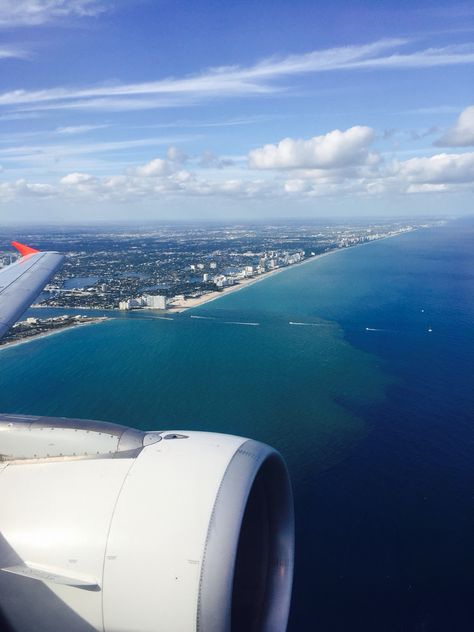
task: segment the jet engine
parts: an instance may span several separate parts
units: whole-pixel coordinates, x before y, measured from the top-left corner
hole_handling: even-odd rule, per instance
[[[294,524],[292,494],[287,470],[279,453],[262,443],[229,435],[179,430],[145,432],[105,422],[0,414],[0,610],[7,626],[14,631],[69,632],[277,632],[286,630],[292,586],[294,543]]]

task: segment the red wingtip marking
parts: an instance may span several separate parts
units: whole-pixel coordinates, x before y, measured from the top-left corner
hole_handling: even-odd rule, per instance
[[[12,240],[11,245],[14,247],[20,252],[21,256],[25,256],[29,254],[32,254],[40,252],[39,250],[32,248],[28,246]]]

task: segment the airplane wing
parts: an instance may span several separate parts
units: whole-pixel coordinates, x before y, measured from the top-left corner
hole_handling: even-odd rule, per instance
[[[41,252],[17,242],[11,243],[22,255],[18,261],[0,270],[0,339],[21,316],[37,297],[48,282],[53,276],[63,261],[64,256],[56,252]]]

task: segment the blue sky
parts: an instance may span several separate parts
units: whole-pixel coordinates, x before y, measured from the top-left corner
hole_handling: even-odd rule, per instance
[[[378,216],[471,213],[474,184],[474,10],[470,3],[412,2],[317,2],[262,0],[256,2],[128,0],[0,0],[0,213],[3,221],[63,222],[147,219],[220,219],[280,217]]]

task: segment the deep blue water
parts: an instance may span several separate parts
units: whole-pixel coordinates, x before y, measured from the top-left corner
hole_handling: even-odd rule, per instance
[[[0,410],[106,419],[146,428],[178,427],[237,433],[274,444],[287,458],[294,485],[297,521],[297,563],[290,631],[465,631],[474,629],[472,602],[474,583],[473,509],[474,397],[474,222],[467,220],[339,252],[294,268],[166,322],[138,313],[1,351]]]

